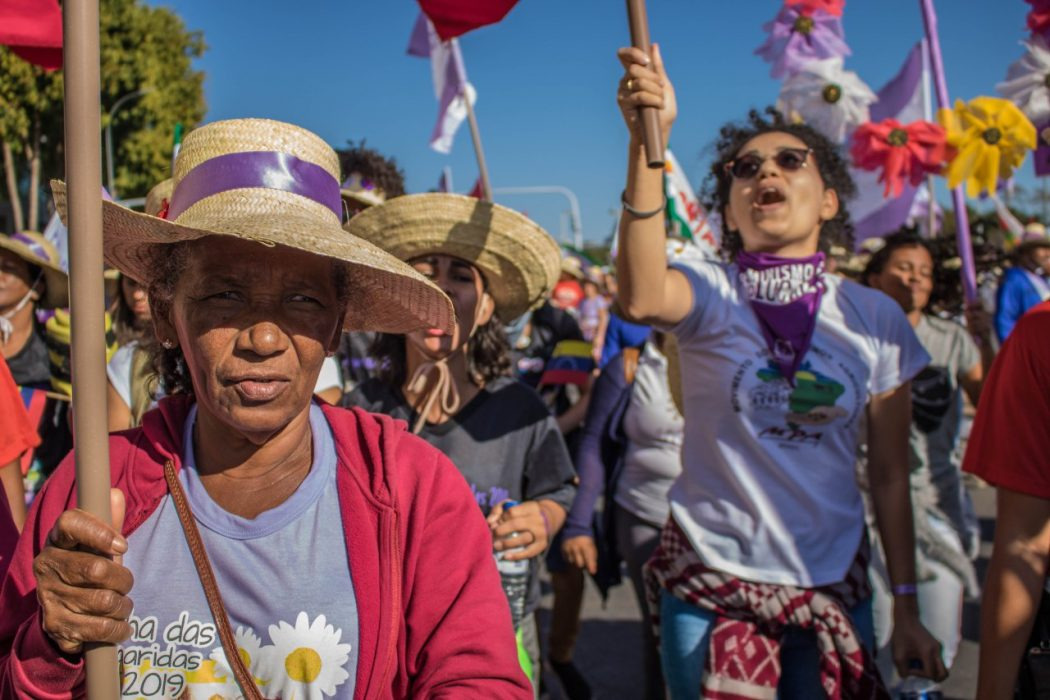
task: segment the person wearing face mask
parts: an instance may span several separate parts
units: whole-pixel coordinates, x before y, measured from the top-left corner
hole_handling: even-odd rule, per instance
[[[0,236],[0,345],[17,386],[50,389],[50,373],[44,328],[36,317],[37,308],[54,309],[68,306],[68,277],[61,267],[58,252],[51,243],[37,232],[22,232],[7,236]]]
[[[521,648],[527,653],[534,687],[538,687],[540,663],[534,616],[539,601],[538,560],[562,525],[575,494],[573,465],[557,423],[535,391],[511,377],[510,349],[502,327],[546,300],[558,278],[560,262],[559,248],[548,233],[520,213],[495,204],[455,194],[433,193],[402,196],[371,208],[350,220],[347,230],[402,259],[440,287],[452,301],[456,314],[456,328],[451,334],[436,329],[378,336],[374,351],[381,375],[359,385],[345,403],[406,420],[413,431],[446,454],[463,474],[492,529],[494,553],[508,561],[529,561],[528,587],[508,597]]]
[[[1006,270],[998,290],[996,299],[995,328],[1000,343],[1005,341],[1019,318],[1033,306],[1050,298],[1050,238],[1041,224],[1029,224],[1021,241],[1013,253],[1014,265]]]
[[[976,558],[981,536],[970,495],[962,483],[957,449],[963,414],[963,392],[976,407],[986,373],[993,360],[990,316],[977,305],[966,308],[967,328],[928,312],[935,275],[935,260],[928,242],[913,231],[903,230],[885,238],[885,245],[871,257],[862,276],[864,283],[892,297],[901,307],[932,362],[912,380],[912,422],[910,432],[911,498],[915,511],[920,580],[917,594],[924,623],[941,643],[945,666],[950,668],[961,639],[961,614],[964,593],[974,598],[979,593],[972,559]],[[872,572],[877,640],[882,648],[888,644],[892,623],[892,607],[882,551],[876,548]],[[893,670],[887,655],[880,654],[880,667],[885,678]]]
[[[630,135],[617,264],[621,306],[631,318],[671,331],[679,345],[685,423],[681,475],[670,490],[670,517],[646,569],[653,609],[659,616],[663,669],[671,698],[721,697],[725,694],[792,697],[888,697],[873,660],[872,621],[864,514],[853,469],[862,414],[868,418],[871,488],[894,594],[893,658],[901,672],[940,678],[946,675],[936,641],[919,621],[907,461],[911,378],[930,361],[899,307],[885,296],[825,272],[825,249],[851,232],[844,201],[855,192],[846,163],[827,139],[810,127],[754,112],[745,122],[721,128],[708,193],[725,223],[724,254],[731,262],[689,262],[667,267],[662,170],[647,167],[638,107],[656,108],[665,143],[676,115],[674,92],[655,45],[651,58],[635,47],[618,51],[624,72],[616,95]]]

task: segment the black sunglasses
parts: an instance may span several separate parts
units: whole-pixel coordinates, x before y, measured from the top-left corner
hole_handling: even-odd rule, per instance
[[[745,180],[753,178],[758,174],[766,158],[754,153],[750,153],[725,163],[725,172],[735,179]],[[813,152],[811,148],[794,148],[788,147],[780,150],[772,157],[777,166],[785,171],[792,172],[799,170],[807,165],[809,154]]]

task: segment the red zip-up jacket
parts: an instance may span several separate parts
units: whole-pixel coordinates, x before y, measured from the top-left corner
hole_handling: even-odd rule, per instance
[[[406,698],[532,698],[531,686],[519,666],[510,615],[493,560],[491,534],[463,477],[445,455],[406,431],[404,424],[389,417],[324,405],[323,409],[333,434],[338,461],[337,488],[359,617],[359,644],[355,699]],[[60,698],[83,697],[83,662],[62,655],[43,632],[31,565],[61,512],[75,505],[74,465],[71,454],[48,480],[34,504],[0,592],[0,698]],[[181,469],[182,429],[192,403],[188,398],[176,396],[163,400],[158,409],[146,415],[142,427],[110,435],[111,481],[126,494],[125,537],[148,519],[168,492],[162,470],[168,460]]]

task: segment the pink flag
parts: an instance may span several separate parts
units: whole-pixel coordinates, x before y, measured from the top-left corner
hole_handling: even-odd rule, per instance
[[[14,53],[25,60],[49,70],[62,68],[62,17],[60,5],[54,0],[0,0],[0,45],[8,45]]]
[[[434,24],[438,36],[444,41],[448,41],[476,28],[498,22],[513,8],[518,0],[419,0],[420,6]]]
[[[456,40],[442,41],[425,14],[420,13],[412,33],[407,51],[411,56],[430,57],[434,84],[435,95],[439,102],[438,117],[430,139],[430,145],[436,152],[450,154],[455,133],[467,116],[466,98],[472,106],[476,101],[476,92],[467,79],[462,57]]]

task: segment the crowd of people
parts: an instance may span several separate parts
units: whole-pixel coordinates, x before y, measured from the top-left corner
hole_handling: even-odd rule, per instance
[[[448,193],[407,194],[397,163],[360,143],[338,151],[301,127],[257,118],[212,122],[187,134],[168,179],[152,188],[143,213],[104,201],[109,314],[108,411],[112,523],[75,509],[67,277],[53,244],[33,231],[0,238],[0,697],[76,697],[83,691],[85,645],[117,644],[125,697],[540,697],[546,665],[572,700],[591,697],[589,673],[573,661],[587,576],[603,592],[629,581],[644,623],[636,640],[647,698],[882,698],[911,678],[934,684],[948,677],[960,646],[963,602],[983,597],[978,698],[991,700],[1050,689],[1028,636],[1050,645],[1050,605],[1040,607],[1050,558],[1050,479],[1043,447],[1050,410],[1050,237],[1033,225],[1015,248],[991,304],[950,302],[936,284],[946,264],[934,241],[912,230],[888,232],[853,270],[828,254],[852,248],[848,203],[855,189],[842,154],[820,131],[768,110],[721,129],[703,194],[724,225],[719,260],[668,234],[663,172],[646,164],[638,108],[655,107],[665,143],[678,116],[674,91],[657,49],[623,49],[616,97],[630,138],[615,265],[605,269],[563,249],[527,216],[492,202]],[[981,534],[963,470],[998,488],[998,528],[985,581],[975,571]],[[536,622],[543,576],[549,576],[554,603],[546,639]],[[65,184],[55,184],[55,207],[66,216]]]

